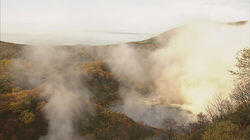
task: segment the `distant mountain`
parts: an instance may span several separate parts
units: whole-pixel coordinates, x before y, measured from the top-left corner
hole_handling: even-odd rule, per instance
[[[151,49],[153,50],[167,44],[171,38],[172,37],[183,29],[186,25],[185,23],[184,25],[168,30],[154,37],[151,37],[151,38],[139,41],[127,42],[121,44],[125,44],[142,49]],[[222,22],[216,22],[214,23],[227,25],[234,26],[242,26],[250,23],[248,22],[250,21],[238,21],[236,22],[226,22],[228,23]],[[0,41],[1,42],[0,46],[25,46],[22,44],[18,44],[10,43],[2,41]],[[119,44],[111,44],[107,45],[87,45],[90,46],[112,46],[121,45]],[[69,46],[76,46],[74,45],[66,45]]]
[[[169,41],[171,38],[172,37],[183,29],[186,25],[184,23],[184,25],[177,27],[173,29],[168,30],[156,36],[145,40],[132,42],[128,42],[127,44],[136,47],[151,49],[155,49],[164,46],[162,45],[167,45]],[[239,21],[237,22],[230,22],[226,23],[222,22],[218,22],[216,23],[220,24],[235,26],[240,26],[250,23],[247,21]]]

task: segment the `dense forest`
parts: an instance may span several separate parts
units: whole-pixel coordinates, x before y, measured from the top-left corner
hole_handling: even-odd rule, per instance
[[[79,102],[79,106],[84,106],[83,110],[77,113],[77,117],[71,116],[67,116],[74,119],[71,124],[76,132],[79,136],[73,136],[73,139],[103,139],[107,140],[114,139],[134,140],[141,139],[160,139],[173,140],[177,139],[184,140],[247,140],[250,136],[250,115],[249,104],[250,82],[250,49],[248,48],[239,51],[236,57],[237,61],[236,70],[229,71],[234,78],[234,87],[229,97],[224,97],[219,95],[215,97],[206,108],[205,112],[196,115],[196,121],[181,125],[172,118],[166,118],[162,123],[162,128],[156,128],[146,124],[142,121],[135,121],[123,113],[117,112],[111,109],[113,105],[122,103],[123,101],[119,91],[119,86],[127,86],[120,81],[124,80],[112,73],[109,66],[100,59],[96,58],[91,51],[87,51],[83,48],[75,46],[63,46],[55,47],[54,55],[61,58],[65,51],[68,52],[67,57],[59,61],[54,56],[50,56],[49,62],[56,61],[50,67],[38,58],[34,59],[27,58],[22,54],[32,53],[32,47],[23,45],[4,42],[0,42],[0,135],[0,140],[29,140],[42,139],[51,129],[52,123],[47,121],[55,116],[49,114],[45,115],[51,107],[47,103],[54,98],[46,92],[58,92],[53,90],[54,88],[70,90],[76,92],[89,92],[88,97],[75,95]],[[142,95],[147,95],[151,88],[147,83],[134,86]],[[72,105],[67,102],[61,104],[63,108]],[[74,105],[69,113],[76,114],[74,108],[79,107]],[[149,48],[139,48],[138,51]],[[64,132],[58,132],[61,136]],[[57,116],[63,115],[58,112]],[[56,123],[64,123],[59,121]]]

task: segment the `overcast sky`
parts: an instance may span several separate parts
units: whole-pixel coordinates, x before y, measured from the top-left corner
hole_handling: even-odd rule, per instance
[[[201,20],[230,21],[249,20],[249,10],[250,0],[1,0],[1,40],[25,43],[32,43],[35,41],[46,42],[76,44],[80,43],[85,44],[100,44],[121,42],[123,41],[138,40],[153,36],[183,23],[195,20]]]

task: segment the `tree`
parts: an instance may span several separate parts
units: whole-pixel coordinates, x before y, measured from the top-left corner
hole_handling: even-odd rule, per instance
[[[28,124],[29,124],[35,120],[35,115],[33,113],[26,110],[22,112],[20,116],[20,119],[23,123]]]
[[[230,94],[230,98],[226,98],[222,96],[218,95],[214,97],[214,98],[209,104],[206,108],[206,115],[200,114],[197,115],[197,119],[198,121],[189,125],[190,133],[189,131],[188,139],[193,139],[214,140],[225,140],[229,139],[236,140],[243,140],[249,138],[250,127],[249,126],[250,119],[249,114],[249,105],[250,83],[250,48],[247,48],[240,51],[237,55],[236,60],[237,58],[236,71],[229,71],[236,77],[234,82],[235,86]],[[206,116],[209,120],[206,124]],[[202,127],[203,124],[206,127]]]
[[[233,71],[229,71],[236,77],[235,80],[235,87],[233,91],[232,92],[231,97],[235,102],[237,105],[241,104],[245,104],[245,105],[249,102],[250,90],[250,48],[248,47],[238,52],[238,54],[236,58],[237,60],[237,65],[236,63],[237,70]]]
[[[206,115],[201,112],[197,115],[198,126],[199,125],[201,127],[206,125],[210,122],[209,121]]]
[[[214,100],[211,102],[210,103],[206,108],[206,112],[210,120],[214,122],[215,121],[220,119],[224,119],[227,115],[233,112],[233,106],[229,100],[230,99],[225,99],[221,96],[217,95],[218,96],[215,96]]]
[[[167,119],[164,119],[162,123],[162,127],[165,129],[169,132],[168,139],[170,140],[174,138],[174,134],[173,134],[175,129],[177,128],[177,123],[174,119],[170,118],[165,118]]]
[[[208,128],[204,133],[202,136],[202,140],[244,140],[244,138],[239,136],[239,128],[236,124],[232,123],[229,121],[222,121],[217,123],[216,123]]]

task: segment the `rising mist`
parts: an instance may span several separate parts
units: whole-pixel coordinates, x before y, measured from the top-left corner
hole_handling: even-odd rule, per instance
[[[122,103],[112,106],[113,110],[124,113],[136,121],[143,121],[148,124],[156,127],[160,127],[161,121],[165,118],[173,118],[179,122],[184,123],[195,119],[192,113],[196,113],[203,112],[210,99],[212,99],[217,93],[227,97],[230,91],[233,87],[233,80],[228,71],[234,69],[236,55],[239,50],[245,47],[249,44],[249,23],[238,26],[228,24],[203,21],[184,25],[180,28],[175,28],[176,32],[172,35],[170,39],[162,34],[155,38],[156,42],[162,46],[154,50],[148,49],[141,49],[126,43],[120,45],[102,46],[79,46],[77,51],[84,51],[92,55],[95,60],[103,61],[109,68],[114,76],[120,81],[119,94],[122,99]],[[25,73],[25,77],[31,85],[37,85],[42,84],[43,93],[40,98],[47,98],[47,102],[43,109],[45,115],[49,122],[48,134],[40,139],[51,140],[57,139],[66,140],[76,138],[78,134],[74,127],[74,119],[89,111],[95,112],[91,106],[91,94],[84,82],[80,73],[74,66],[90,61],[83,59],[73,59],[76,54],[58,47],[30,46],[28,51],[24,51],[23,57],[28,60],[35,63],[32,72]],[[16,62],[13,69],[26,69],[22,62]],[[146,93],[142,93],[137,86],[142,86],[147,89]],[[148,112],[152,112],[153,109],[156,113],[144,114]],[[19,75],[19,79],[22,79],[24,75]],[[156,115],[161,117],[156,118]]]

